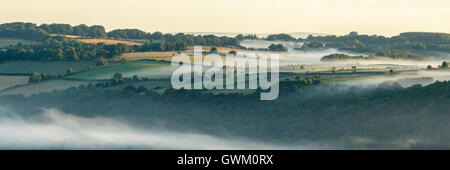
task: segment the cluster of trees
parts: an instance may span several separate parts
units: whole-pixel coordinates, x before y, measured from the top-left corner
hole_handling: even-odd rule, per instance
[[[423,60],[425,59],[421,56],[416,55],[414,54],[410,51],[392,51],[386,50],[388,51],[382,51],[375,53],[375,57],[386,57],[394,59],[399,59],[416,60]],[[372,54],[371,56],[373,56]]]
[[[268,49],[271,51],[281,51],[283,52],[288,51],[288,48],[284,46],[281,44],[271,44]]]
[[[288,34],[282,33],[280,34],[272,34],[268,36],[265,40],[272,41],[296,41],[297,39]]]
[[[440,67],[440,68],[444,69],[448,69],[449,65],[448,67],[448,62],[447,61],[443,61]]]
[[[337,53],[328,55],[321,58],[321,61],[328,61],[347,60],[367,60],[376,59],[382,57],[394,59],[414,60],[424,60],[423,56],[419,56],[414,54],[410,51],[381,51],[374,54],[371,54],[367,57],[359,55],[360,56],[352,56],[345,54],[339,54]]]
[[[336,35],[328,36],[308,36],[306,40],[300,40],[310,42],[319,41],[327,43],[327,47],[341,48],[344,50],[349,50],[359,52],[375,52],[380,50],[401,49],[405,50],[422,51],[439,51],[450,52],[450,34],[442,33],[413,32],[402,33],[398,36],[388,37],[373,35],[360,35],[354,32],[348,35],[340,36],[334,36]],[[358,40],[359,44],[354,42]]]
[[[353,52],[366,53],[375,52],[378,50],[371,48],[367,47],[365,44],[360,41],[356,39],[355,39],[352,44],[343,45],[337,44],[327,44],[327,47],[333,47],[337,48],[342,51],[348,51]]]
[[[294,50],[304,50],[317,49],[324,48],[324,44],[322,42],[318,41],[313,41],[315,42],[305,42],[301,48],[294,48]]]
[[[25,60],[58,61],[100,60],[105,58],[108,59],[119,56],[123,53],[132,52],[159,51],[180,51],[185,50],[188,46],[197,45],[226,46],[239,47],[239,40],[227,37],[219,37],[211,35],[205,36],[200,36],[186,35],[181,33],[175,35],[156,32],[152,34],[147,34],[152,41],[140,46],[135,45],[131,46],[125,44],[109,45],[102,43],[94,44],[81,42],[74,39],[62,37],[50,37],[44,29],[52,33],[63,34],[72,34],[84,36],[101,37],[102,35],[95,33],[104,29],[96,26],[86,27],[82,25],[73,27],[66,24],[60,24],[42,25],[38,27],[34,24],[28,23],[12,23],[10,24],[4,24],[0,25],[0,36],[21,38],[23,36],[30,39],[42,41],[38,45],[26,46],[19,45],[6,47],[0,49],[0,62],[4,61]],[[140,38],[141,31],[133,30],[129,29],[127,30],[114,31],[109,35],[113,35],[117,38]],[[108,64],[101,60],[97,66]],[[41,36],[28,36],[31,34]],[[92,34],[88,30],[94,30]]]
[[[109,38],[124,39],[144,39],[148,38],[148,34],[145,32],[141,30],[137,29],[115,29],[117,30],[113,30],[107,33],[107,35]]]
[[[317,76],[307,77],[298,76],[294,78],[290,78],[285,80],[280,81],[280,91],[283,92],[290,92],[305,88],[313,85],[317,85],[323,82],[320,76],[319,75],[315,75]]]
[[[97,38],[101,38],[106,37],[106,32],[104,27],[99,25],[87,26],[83,24],[76,26],[72,26],[68,24],[43,24],[39,26],[33,23],[16,22],[12,23],[6,23],[0,25],[0,37],[4,37],[19,38],[30,40],[41,41],[45,40],[49,38],[49,34],[57,34],[74,35],[90,37]]]
[[[352,56],[345,54],[340,54],[337,53],[333,54],[327,55],[321,58],[321,61],[330,61],[347,60],[360,60],[369,59],[369,57],[359,56]]]
[[[46,73],[41,73],[35,72],[30,76],[29,81],[29,83],[34,83],[39,82],[45,80],[51,79],[52,77]]]
[[[0,24],[0,37],[11,38],[19,38],[23,39],[40,41],[48,38],[48,33],[41,29],[36,26],[38,25],[31,23],[16,22],[12,23]]]
[[[29,60],[52,61],[61,61],[98,60],[102,58],[112,58],[121,55],[122,53],[131,52],[142,50],[141,46],[129,46],[125,44],[109,45],[102,43],[95,44],[85,43],[78,41],[74,39],[61,37],[52,37],[54,38],[49,38],[40,44],[32,46],[14,46],[2,49],[0,49],[0,61]]]
[[[186,43],[180,42],[170,42],[160,41],[162,42],[150,43],[146,43],[140,47],[141,50],[139,51],[181,51],[185,50],[188,46]]]
[[[117,29],[107,33],[108,37],[112,38],[121,39],[139,39],[148,40],[151,44],[161,42],[169,43],[173,44],[177,44],[185,46],[201,45],[208,46],[220,46],[237,47],[241,47],[240,44],[239,38],[233,38],[224,36],[220,37],[213,35],[209,35],[203,36],[199,35],[195,36],[191,34],[178,33],[176,34],[164,34],[160,32],[149,33],[136,29]]]
[[[239,40],[243,40],[247,39],[252,40],[257,40],[259,39],[256,34],[252,34],[244,35],[240,34],[235,37],[235,38]]]
[[[71,26],[70,24],[43,24],[38,27],[39,28],[51,34],[56,34],[73,35],[89,37],[98,38],[102,38],[106,37],[106,32],[104,27],[100,25],[86,26],[88,25],[83,24],[75,26]]]

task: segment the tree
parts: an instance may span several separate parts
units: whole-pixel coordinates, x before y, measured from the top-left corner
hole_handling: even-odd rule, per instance
[[[210,53],[217,53],[217,48],[216,47],[212,47],[210,50]]]
[[[65,56],[69,59],[74,61],[78,61],[79,59],[78,55],[75,48],[73,47],[67,47],[64,52]]]
[[[132,79],[135,81],[139,81],[139,78],[137,74],[135,75],[134,75]]]
[[[72,68],[71,67],[67,69],[67,75],[73,74],[74,72]]]
[[[269,46],[269,50],[272,51],[288,51],[288,49],[281,44],[272,44]]]
[[[448,62],[446,61],[445,60],[442,64],[441,68],[443,69],[447,69],[448,67]]]
[[[61,49],[57,49],[53,51],[53,54],[54,60],[61,61],[65,60],[64,54],[62,50]]]
[[[118,72],[114,74],[113,77],[114,78],[118,79],[122,79],[122,73]]]
[[[96,66],[104,66],[108,65],[108,61],[106,59],[102,58],[101,58],[97,61]]]
[[[42,80],[42,77],[40,73],[36,72],[35,71],[29,79],[29,82],[32,83],[38,82]]]
[[[352,66],[352,72],[357,72],[357,67],[356,66]]]
[[[427,68],[428,70],[432,70],[432,66],[430,65],[428,65]]]
[[[237,51],[233,50],[231,50],[230,52],[229,50],[229,54],[237,55]]]
[[[114,85],[121,84],[125,82],[125,80],[123,78],[122,73],[118,72],[114,74],[111,80],[111,84]]]

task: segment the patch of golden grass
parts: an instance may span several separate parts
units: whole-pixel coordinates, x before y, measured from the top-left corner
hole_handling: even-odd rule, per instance
[[[128,60],[138,60],[149,59],[156,60],[171,61],[172,56],[177,54],[177,52],[169,51],[167,52],[144,52],[126,53],[122,54],[121,58],[124,58]]]
[[[68,38],[72,38],[77,39],[75,38],[80,38],[80,36],[72,35],[57,34],[50,34],[50,36],[62,36]]]
[[[117,40],[105,39],[77,39],[80,41],[86,43],[93,43],[95,44],[100,43],[104,43],[108,45],[115,45],[120,43],[128,45],[143,45],[143,43],[140,43],[128,41]]]

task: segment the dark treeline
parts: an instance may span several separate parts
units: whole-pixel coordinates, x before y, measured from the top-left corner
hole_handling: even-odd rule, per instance
[[[299,48],[296,50],[305,50],[317,48],[319,44],[323,44],[324,47],[329,48],[337,48],[341,50],[348,51],[368,53],[375,53],[384,50],[407,50],[420,52],[425,51],[437,51],[450,52],[450,34],[442,33],[416,32],[410,32],[402,33],[397,36],[389,37],[374,35],[360,35],[356,32],[352,32],[347,35],[339,36],[334,35],[324,36],[317,36],[309,35],[306,39],[300,38],[296,39],[288,34],[273,34],[268,36],[265,40],[272,41],[291,41],[306,42],[313,47],[306,46],[303,48]]]
[[[272,34],[268,36],[265,40],[272,41],[297,41],[297,39],[288,34],[282,33],[280,34]]]
[[[68,61],[91,60],[96,60],[104,58],[106,59],[121,55],[122,53],[140,51],[142,47],[138,46],[129,46],[125,44],[107,45],[103,43],[93,44],[80,42],[75,39],[60,37],[53,37],[47,39],[41,43],[37,45],[29,46],[11,46],[7,48],[0,49],[0,61],[28,60],[51,61]]]
[[[119,29],[111,31],[107,33],[106,32],[104,27],[99,25],[89,26],[84,25],[72,26],[68,24],[43,24],[39,26],[35,24],[31,23],[16,22],[14,23],[0,24],[0,37],[13,37],[41,41],[45,40],[50,36],[47,34],[56,34],[75,35],[96,38],[106,38],[104,37],[119,39],[136,39],[147,40],[151,43],[154,43],[163,41],[169,43],[177,43],[182,44],[185,46],[201,45],[214,46],[241,47],[238,38],[233,38],[224,36],[220,37],[212,35],[200,36],[202,35],[195,36],[191,34],[177,33],[179,34],[164,34],[160,32],[149,33],[136,29]],[[248,36],[238,37],[240,38],[255,38],[255,35],[250,35]]]
[[[438,82],[424,87],[416,85],[406,89],[398,85],[383,85],[369,89],[353,87],[348,89],[332,85],[312,85],[289,87],[288,93],[281,89],[279,99],[272,101],[259,101],[259,91],[249,95],[237,94],[212,94],[202,90],[178,90],[168,89],[162,95],[151,89],[128,86],[122,89],[98,87],[92,84],[49,93],[43,93],[26,98],[22,96],[0,96],[1,103],[17,110],[25,115],[32,113],[39,113],[38,108],[47,107],[60,109],[65,112],[87,117],[98,116],[120,117],[133,122],[136,125],[147,127],[154,125],[160,125],[157,120],[164,122],[165,128],[180,130],[193,130],[218,135],[230,134],[269,141],[301,144],[303,142],[315,142],[336,147],[391,148],[450,148],[450,128],[450,110],[450,82]],[[311,84],[317,80],[311,79],[299,79],[302,84]],[[416,141],[410,144],[409,140]]]
[[[184,50],[189,46],[197,45],[214,46],[241,47],[239,39],[227,37],[219,37],[212,35],[208,35],[204,36],[179,33],[174,35],[172,34],[164,34],[160,32],[148,33],[135,29],[126,29],[116,30],[106,33],[103,26],[88,26],[84,25],[72,26],[68,24],[45,24],[38,26],[32,23],[26,23],[18,22],[14,23],[0,24],[0,37],[19,38],[42,42],[35,45],[24,46],[19,44],[10,46],[4,48],[0,48],[0,62],[11,60],[30,60],[53,61],[62,61],[97,60],[103,58],[112,58],[128,52],[165,51],[180,51]],[[97,38],[107,37],[119,39],[138,39],[145,40],[143,45],[139,46],[135,45],[131,46],[123,44],[111,45],[107,45],[103,43],[94,44],[84,43],[71,38],[67,38],[60,36],[50,36],[49,33],[56,34],[63,34]]]
[[[261,39],[255,35],[257,34],[252,34],[246,35],[240,34],[235,37],[235,38],[239,40],[243,40],[247,39],[252,40],[256,40]]]
[[[83,24],[75,26],[72,26],[68,24],[43,24],[38,27],[39,28],[51,34],[56,34],[73,35],[89,37],[96,38],[102,38],[106,37],[106,32],[104,27],[99,25],[88,26]]]
[[[368,60],[384,58],[396,59],[411,60],[424,60],[424,57],[416,55],[409,51],[382,51],[372,54],[371,53],[368,57],[360,56],[362,55],[356,56],[352,56],[345,54],[332,54],[325,56],[321,58],[321,61],[330,61],[349,60]]]
[[[111,31],[107,33],[107,36],[111,38],[122,39],[144,39],[148,38],[147,33],[141,30],[135,29],[117,29],[112,31]]]
[[[437,51],[450,52],[450,34],[442,33],[411,32],[403,33],[397,36],[389,37],[380,36],[374,35],[360,35],[355,32],[350,33],[350,34],[342,36],[310,36],[302,41],[312,42],[317,41],[325,43],[326,47],[338,48],[344,50],[359,52],[377,52],[381,50],[408,50],[421,52],[422,51]]]
[[[36,26],[38,25],[31,23],[25,23],[18,22],[14,23],[10,23],[2,24],[0,26],[0,37],[11,38],[20,38],[30,40],[35,40],[40,41],[44,40],[48,38],[48,33],[41,29]]]
[[[195,36],[191,34],[178,33],[176,34],[164,34],[160,32],[148,33],[141,30],[135,29],[119,29],[111,31],[107,34],[109,38],[124,39],[136,39],[147,40],[153,43],[159,42],[174,43],[185,46],[203,45],[208,46],[216,46],[237,47],[241,47],[240,42],[241,38],[256,38],[252,36],[241,36],[243,37],[238,36],[234,38],[224,36],[220,37],[213,35],[209,35],[203,36],[199,35]]]
[[[279,51],[283,52],[288,51],[288,48],[284,46],[281,44],[272,44],[267,48],[271,51]]]

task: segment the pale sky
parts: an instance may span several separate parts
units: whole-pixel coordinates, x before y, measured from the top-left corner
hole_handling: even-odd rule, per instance
[[[346,34],[351,31],[357,31],[364,34],[374,34],[390,36],[409,31],[443,32],[450,33],[450,0],[2,0],[0,8],[0,23],[21,21],[40,24],[45,23],[66,23],[74,25],[83,24],[92,25],[96,24],[105,26],[107,30],[122,28],[137,28],[149,32],[159,31],[164,32],[232,32],[255,33],[276,33],[307,32],[333,34]]]

